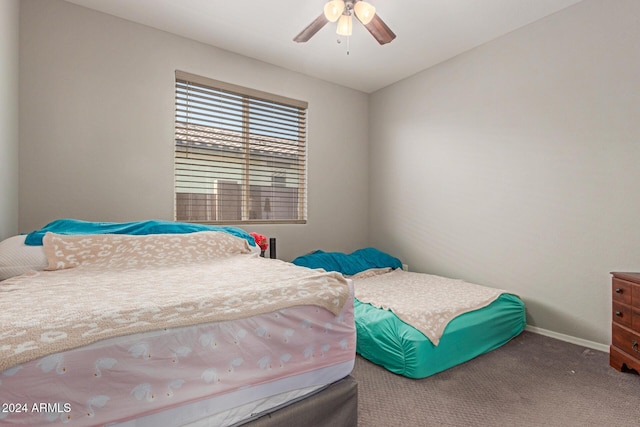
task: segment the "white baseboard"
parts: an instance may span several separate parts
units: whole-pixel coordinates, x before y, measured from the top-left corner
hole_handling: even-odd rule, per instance
[[[557,339],[574,344],[585,347],[609,353],[609,345],[599,343],[563,334],[551,331],[541,328],[533,326],[527,325],[525,329],[530,332]]]

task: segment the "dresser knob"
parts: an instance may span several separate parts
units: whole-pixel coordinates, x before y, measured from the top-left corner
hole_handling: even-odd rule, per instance
[[[622,289],[620,288],[616,288],[615,291],[616,293],[620,294],[622,293]]]
[[[632,350],[637,353],[640,353],[640,350],[638,348],[638,342],[634,340],[632,340]]]
[[[622,312],[618,311],[616,311],[615,314],[617,317],[622,317]]]

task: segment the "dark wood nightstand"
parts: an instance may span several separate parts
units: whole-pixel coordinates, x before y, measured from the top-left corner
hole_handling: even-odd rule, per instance
[[[640,374],[640,273],[628,273],[612,272],[612,342],[610,348],[610,365],[620,371],[633,369]]]

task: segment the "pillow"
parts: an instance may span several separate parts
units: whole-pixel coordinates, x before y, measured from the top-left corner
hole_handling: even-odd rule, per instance
[[[140,235],[112,234],[82,235],[64,235],[47,232],[43,239],[43,245],[48,261],[47,270],[57,270],[71,268],[81,265],[91,265],[107,268],[125,269],[130,268],[155,268],[169,265],[206,262],[235,255],[252,253],[248,241],[223,232],[205,231],[185,234],[166,234]]]
[[[240,254],[247,254],[252,252],[247,241],[222,232],[207,231],[184,234],[124,235],[114,234],[78,235],[64,235],[47,232],[43,240],[43,245],[48,261],[47,270],[56,270],[76,267],[80,265],[97,265],[108,268],[126,268],[155,267],[179,263],[204,262]]]
[[[25,238],[24,234],[8,238],[0,242],[0,281],[35,270],[39,271],[44,269],[48,266],[47,258],[43,249],[41,246],[29,246],[24,244]]]
[[[400,260],[375,248],[370,247],[359,249],[350,254],[338,252],[326,252],[318,250],[309,254],[298,257],[291,262],[297,265],[315,269],[321,268],[327,271],[336,271],[346,275],[354,275],[360,272],[373,268],[382,268],[387,267],[394,268],[401,268],[402,264]]]
[[[25,240],[25,245],[42,245],[42,240],[46,232],[50,232],[59,234],[74,235],[118,234],[137,235],[162,234],[178,234],[205,231],[222,231],[230,234],[234,236],[246,239],[251,246],[255,245],[254,239],[245,231],[239,228],[228,226],[219,226],[191,223],[185,223],[162,220],[150,220],[121,223],[101,222],[93,222],[74,219],[60,219],[52,222],[43,227],[28,234]]]

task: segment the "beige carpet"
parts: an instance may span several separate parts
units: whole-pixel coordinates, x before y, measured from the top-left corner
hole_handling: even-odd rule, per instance
[[[640,376],[630,373],[621,373],[608,366],[608,353],[596,351],[529,332],[525,332],[501,348],[446,371],[421,380],[414,380],[396,375],[358,356],[352,376],[359,382],[359,427],[395,426],[602,426],[623,427],[640,425]]]

